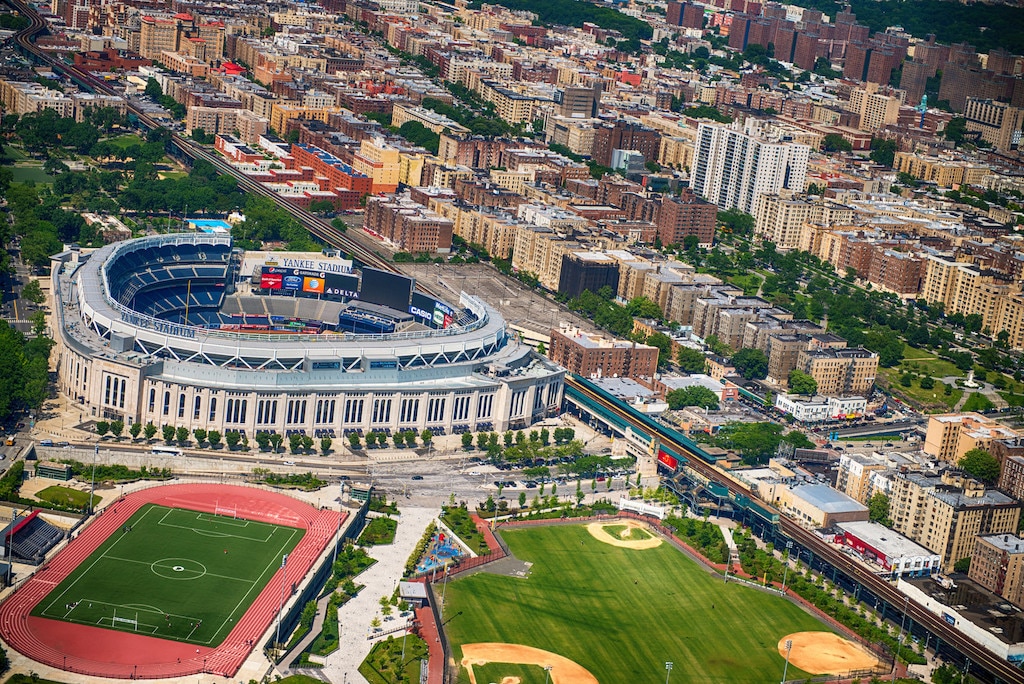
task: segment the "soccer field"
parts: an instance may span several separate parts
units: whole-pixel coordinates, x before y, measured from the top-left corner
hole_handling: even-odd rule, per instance
[[[462,644],[493,642],[521,644],[554,652],[583,666],[603,684],[627,684],[665,680],[665,662],[673,662],[672,683],[762,684],[781,679],[784,661],[776,646],[782,637],[798,631],[828,631],[821,623],[785,599],[736,583],[724,583],[667,543],[651,549],[623,549],[598,541],[581,525],[515,529],[501,532],[516,558],[534,563],[527,578],[478,573],[448,582],[443,618],[458,661],[462,661]],[[506,675],[520,675],[523,684],[544,683],[546,673],[538,666],[502,666],[494,663],[475,667],[477,682],[496,682]],[[789,677],[808,676],[790,664]],[[470,681],[463,668],[459,682]]]
[[[32,615],[208,646],[219,645],[281,565],[283,556],[296,546],[306,531],[301,529],[149,504],[142,507],[32,610]]]

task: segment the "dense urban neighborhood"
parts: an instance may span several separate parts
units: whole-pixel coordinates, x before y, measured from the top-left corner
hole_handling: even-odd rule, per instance
[[[0,516],[4,528],[0,630],[10,682],[199,678],[203,681],[592,683],[822,681],[1024,682],[1024,9],[1019,3],[623,0],[455,0],[317,0],[235,5],[203,0],[4,0],[0,20]]]

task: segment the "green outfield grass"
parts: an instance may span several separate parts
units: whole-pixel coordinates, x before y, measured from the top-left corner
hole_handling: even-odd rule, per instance
[[[118,529],[32,611],[33,615],[209,646],[220,644],[280,566],[282,557],[295,547],[305,532],[300,529],[154,505],[145,505],[126,523],[130,530]]]
[[[724,582],[666,543],[647,551],[614,547],[594,539],[583,526],[553,526],[501,532],[516,558],[534,563],[527,579],[482,572],[448,582],[443,616],[458,662],[462,657],[461,644],[483,642],[503,642],[523,644],[554,652],[585,666],[602,684],[629,684],[664,680],[666,660],[674,662],[673,682],[732,684],[763,684],[781,678],[784,662],[776,647],[782,637],[798,631],[829,631],[819,621],[784,599],[741,584]],[[484,682],[495,682],[507,674],[522,674],[522,667],[487,667]],[[528,670],[526,682],[542,682],[544,672]],[[808,676],[790,665],[789,677]],[[468,682],[468,673],[462,669],[460,682]]]

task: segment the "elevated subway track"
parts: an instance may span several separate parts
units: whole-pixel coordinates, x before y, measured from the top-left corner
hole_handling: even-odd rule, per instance
[[[766,531],[779,549],[779,542],[793,541],[795,553],[802,557],[825,562],[835,578],[837,573],[847,576],[851,582],[885,603],[892,610],[902,614],[905,607],[909,632],[915,629],[938,638],[941,644],[950,646],[970,664],[971,674],[992,683],[1024,682],[1024,672],[966,636],[939,616],[909,599],[889,581],[872,573],[810,530],[804,528],[752,494],[749,487],[716,465],[700,447],[685,437],[609,395],[579,376],[566,375],[566,396],[569,401],[579,400],[615,416],[617,420],[657,440],[662,447],[680,454],[686,460],[682,467],[689,468],[701,478],[727,487],[732,503],[748,512],[745,522]]]

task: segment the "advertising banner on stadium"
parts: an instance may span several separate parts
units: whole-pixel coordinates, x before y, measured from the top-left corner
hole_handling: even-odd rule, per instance
[[[337,295],[352,299],[359,298],[359,281],[357,277],[327,273],[325,280],[325,288],[324,293],[328,295]]]
[[[302,291],[306,292],[319,294],[323,294],[325,289],[325,280],[318,277],[304,277]]]
[[[302,277],[295,275],[285,275],[283,278],[283,288],[289,290],[300,290],[302,286]]]
[[[278,290],[282,288],[283,280],[283,274],[272,274],[262,273],[260,280],[260,287],[263,289],[274,290]]]

